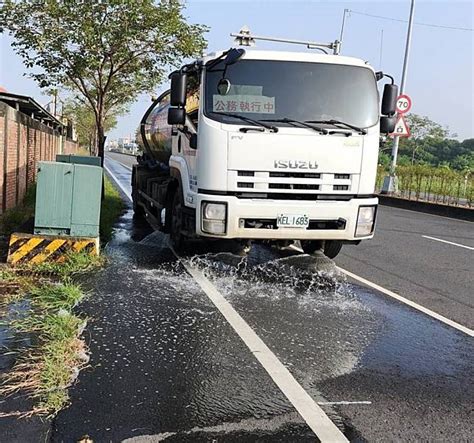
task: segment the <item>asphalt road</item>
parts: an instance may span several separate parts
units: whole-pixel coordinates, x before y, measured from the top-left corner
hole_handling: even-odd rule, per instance
[[[377,217],[377,225],[375,238],[355,246],[345,246],[335,261],[339,266],[440,314],[474,330],[474,224],[470,222],[380,205]],[[108,153],[109,157],[129,167],[136,163],[135,157],[116,153]],[[459,246],[447,243],[438,240],[446,240]]]
[[[82,372],[71,392],[72,404],[55,419],[51,441],[75,441],[87,434],[96,441],[159,442],[316,441],[315,434],[286,387],[271,373],[276,363],[259,355],[259,349],[246,346],[255,333],[313,403],[317,404],[351,441],[468,441],[473,434],[474,347],[472,337],[374,290],[335,276],[308,274],[302,271],[290,276],[283,272],[277,251],[256,246],[247,261],[241,262],[230,255],[209,254],[178,260],[169,248],[166,237],[149,229],[144,223],[133,220],[130,210],[121,218],[114,241],[109,244],[110,264],[99,276],[91,276],[86,284],[93,293],[80,308],[92,319],[86,331],[91,351],[91,368]],[[426,215],[411,214],[405,223],[403,211],[381,207],[377,239],[366,245],[344,250],[338,265],[420,302],[427,302],[431,308],[446,308],[446,316],[461,310],[450,305],[469,304],[469,255],[457,257],[459,247],[416,237],[420,234],[436,237],[447,228],[451,237],[444,235],[440,238],[469,246],[468,227],[446,219],[425,222]],[[109,158],[105,164],[120,185],[126,200],[130,190],[130,170]],[[250,329],[241,331],[230,313],[236,312]],[[449,276],[439,277],[438,260],[444,260]],[[396,246],[403,234],[395,229],[407,231],[410,238]],[[387,255],[382,237],[393,243]],[[112,155],[129,166],[133,159]],[[425,246],[429,259],[420,261]],[[430,275],[417,277],[417,268]],[[393,280],[388,280],[377,268],[383,269]],[[429,296],[431,286],[441,294]],[[389,260],[390,251],[402,251]],[[192,277],[183,266],[194,268]],[[449,245],[457,252],[445,252]],[[390,226],[394,218],[400,226]],[[210,283],[203,287],[202,279]]]

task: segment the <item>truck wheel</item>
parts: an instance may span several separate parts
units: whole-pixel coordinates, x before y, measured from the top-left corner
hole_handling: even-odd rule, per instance
[[[137,168],[135,166],[132,170],[132,177],[131,181],[132,187],[132,207],[134,214],[134,218],[139,219],[141,219],[145,217],[145,213],[144,208],[140,205],[138,203],[139,199],[139,195],[137,187],[138,185],[136,181]]]
[[[327,257],[332,259],[336,257],[339,253],[342,247],[342,241],[337,241],[334,240],[330,241],[326,241],[325,244],[324,249],[324,253]]]
[[[307,241],[301,240],[300,242],[303,250],[306,254],[312,254],[316,252],[318,250],[322,249],[322,245],[323,245],[322,241]]]
[[[322,241],[301,241],[301,245],[304,252],[308,254],[313,254],[318,250],[322,249],[324,253],[327,257],[332,259],[336,257],[340,251],[342,247],[342,242],[334,240],[329,240],[324,242],[324,248]]]
[[[185,239],[182,233],[183,223],[183,213],[182,215],[183,202],[182,193],[180,188],[177,188],[174,194],[172,203],[171,212],[171,217],[170,236],[171,242],[173,247],[177,252],[183,249]]]
[[[143,219],[145,215],[145,212],[143,207],[137,202],[138,198],[137,193],[133,192],[133,189],[132,191],[132,206],[134,214],[134,218],[139,219]]]

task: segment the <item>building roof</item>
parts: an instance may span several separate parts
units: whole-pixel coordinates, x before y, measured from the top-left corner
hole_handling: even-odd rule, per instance
[[[47,125],[60,130],[64,127],[63,123],[49,112],[31,97],[0,91],[0,102],[3,102],[25,114],[37,120],[41,120]]]

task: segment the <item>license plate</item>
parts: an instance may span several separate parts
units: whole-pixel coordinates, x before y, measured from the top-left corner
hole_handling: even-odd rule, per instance
[[[282,214],[277,217],[277,227],[282,228],[302,228],[306,229],[309,225],[309,220],[308,216],[304,215]]]

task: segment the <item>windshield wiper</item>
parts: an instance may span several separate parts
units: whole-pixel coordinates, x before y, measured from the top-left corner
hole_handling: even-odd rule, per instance
[[[259,120],[262,121],[272,122],[279,123],[283,123],[294,124],[295,127],[298,124],[303,127],[309,128],[321,133],[322,134],[326,135],[329,131],[324,128],[316,126],[309,124],[312,122],[305,122],[289,118],[282,118],[278,119],[269,119]]]
[[[210,112],[210,114],[217,115],[222,115],[235,118],[267,129],[273,132],[278,132],[278,128],[276,126],[272,125],[265,124],[264,121],[252,119],[248,117],[242,116],[241,115],[224,112]],[[242,128],[240,129],[244,129],[246,128]]]
[[[330,119],[328,120],[309,120],[305,122],[308,123],[327,124],[331,124],[337,127],[338,127],[338,125],[344,126],[360,133],[364,135],[368,132],[364,129],[339,120],[334,119]]]

